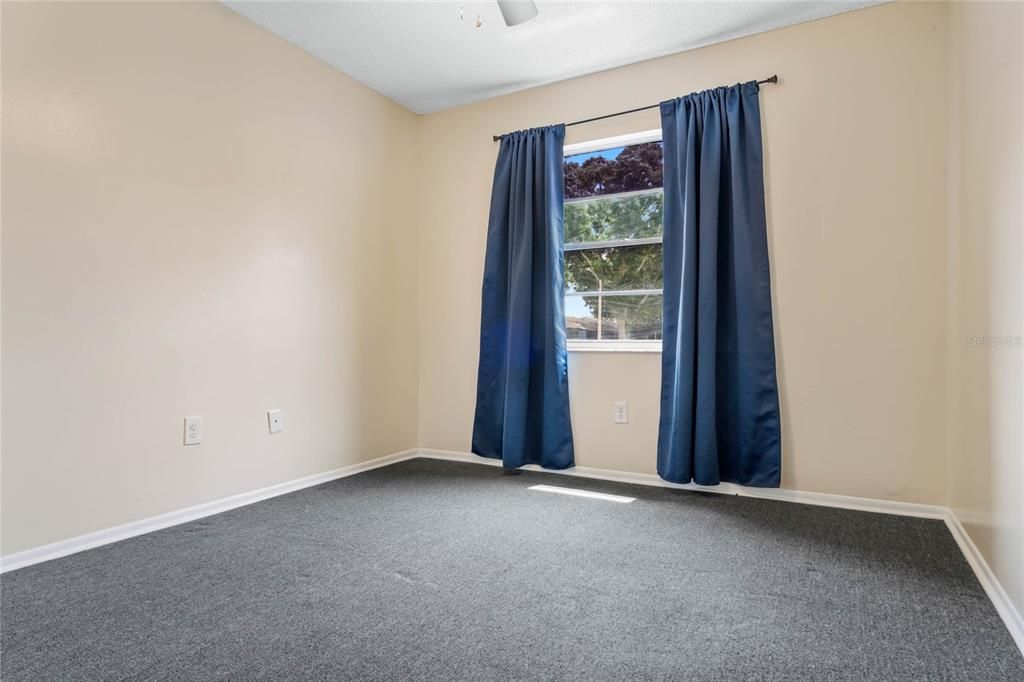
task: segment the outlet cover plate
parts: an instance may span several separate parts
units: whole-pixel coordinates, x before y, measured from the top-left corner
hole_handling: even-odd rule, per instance
[[[283,429],[283,417],[279,408],[275,410],[271,410],[267,412],[269,430],[270,434],[280,433]]]
[[[202,417],[198,416],[185,417],[184,424],[184,433],[183,444],[187,446],[190,445],[197,445],[201,443],[202,433]]]

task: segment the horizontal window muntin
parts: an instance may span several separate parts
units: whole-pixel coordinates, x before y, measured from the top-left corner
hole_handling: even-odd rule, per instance
[[[567,347],[569,351],[636,351],[649,352],[662,350],[662,339],[607,339],[571,338],[567,337]]]
[[[631,191],[597,195],[584,196],[573,198],[566,198],[563,204],[580,204],[605,201],[637,197],[641,197],[654,194],[659,194],[663,192],[663,187],[655,187]]]
[[[660,244],[664,241],[662,236],[655,237],[633,238],[587,242],[568,243],[564,244],[563,251],[569,251],[594,250]]]
[[[617,290],[605,291],[601,290],[587,291],[566,291],[564,296],[569,297],[575,296],[580,297],[596,298],[603,297],[632,296],[659,296],[663,295],[663,289],[633,289],[629,290]]]

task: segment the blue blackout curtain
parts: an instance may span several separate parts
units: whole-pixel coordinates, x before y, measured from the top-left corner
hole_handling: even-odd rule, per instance
[[[780,423],[775,361],[764,194],[761,129],[757,82],[750,82],[689,95],[660,104],[664,155],[664,325],[661,400],[657,469],[661,477],[671,482],[713,485],[726,481],[757,487],[778,487],[780,476]]]
[[[506,134],[501,140],[493,182],[484,271],[477,398],[471,451],[486,457],[501,459],[504,467],[515,468],[529,463],[560,470],[574,465],[568,391],[566,343],[563,306],[563,159],[564,124]]]

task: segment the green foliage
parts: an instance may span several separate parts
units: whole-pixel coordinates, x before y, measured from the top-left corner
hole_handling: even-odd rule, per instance
[[[660,236],[662,232],[663,196],[659,190],[654,193],[620,198],[596,198],[566,203],[564,209],[564,239],[567,244],[585,242],[653,237]]]
[[[568,291],[610,291],[644,289],[661,289],[663,284],[662,249],[660,244],[565,251],[565,268]]]

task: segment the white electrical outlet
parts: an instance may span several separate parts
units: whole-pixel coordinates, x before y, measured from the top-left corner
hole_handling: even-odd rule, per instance
[[[614,404],[614,423],[619,424],[628,424],[628,403],[625,401],[616,401]]]
[[[283,418],[281,412],[278,408],[277,410],[272,410],[267,413],[269,429],[270,434],[281,432],[283,429]]]
[[[186,417],[184,421],[184,445],[196,445],[201,443],[202,433],[202,417],[198,416]]]

